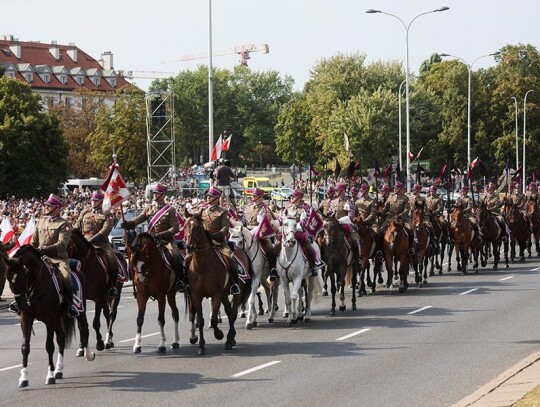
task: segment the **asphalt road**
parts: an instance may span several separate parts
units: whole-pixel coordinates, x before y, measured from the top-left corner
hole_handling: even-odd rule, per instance
[[[359,299],[357,311],[350,311],[350,290],[346,291],[348,310],[329,317],[330,299],[326,297],[314,307],[312,322],[286,328],[280,312],[274,324],[267,324],[267,316],[259,317],[259,327],[251,331],[243,329],[244,320],[237,320],[237,347],[232,351],[224,351],[224,342],[215,340],[210,330],[206,329],[207,356],[196,356],[196,346],[189,345],[189,324],[182,314],[180,350],[168,350],[164,356],[156,353],[158,343],[157,304],[149,304],[143,335],[143,351],[139,356],[131,353],[135,334],[136,305],[129,288],[125,287],[115,331],[115,349],[98,353],[93,363],[74,357],[75,348],[67,350],[64,378],[55,385],[45,386],[46,360],[44,326],[36,323],[30,358],[30,388],[17,389],[21,359],[20,350],[21,337],[17,316],[4,310],[0,311],[0,405],[50,406],[67,405],[87,406],[132,405],[167,406],[189,405],[356,406],[445,406],[456,402],[530,354],[539,350],[540,329],[537,323],[540,307],[540,260],[534,258],[496,272],[487,269],[476,275],[461,276],[454,272],[430,278],[429,284],[422,288],[411,287],[404,295],[384,289]],[[168,313],[166,328],[168,344],[173,337],[173,325]],[[96,337],[91,333],[92,347]]]

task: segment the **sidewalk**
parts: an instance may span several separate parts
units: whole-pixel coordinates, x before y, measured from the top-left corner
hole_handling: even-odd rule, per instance
[[[14,301],[14,297],[13,294],[10,289],[9,286],[8,282],[6,281],[3,293],[0,296],[0,297],[6,301],[0,302],[0,310],[7,309],[8,306],[10,302]]]

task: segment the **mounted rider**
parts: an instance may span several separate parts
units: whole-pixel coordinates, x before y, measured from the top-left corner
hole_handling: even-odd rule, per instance
[[[337,183],[335,189],[335,198],[330,202],[330,206],[328,216],[333,216],[338,220],[345,235],[358,261],[361,259],[360,239],[357,231],[353,228],[350,216],[352,212],[353,215],[356,210],[356,207],[354,203],[350,203],[346,196],[347,183]]]
[[[448,224],[447,220],[444,215],[444,206],[445,206],[443,198],[438,194],[438,190],[436,185],[431,185],[428,190],[428,195],[426,199],[426,203],[428,211],[432,213],[434,221],[439,222],[441,230],[446,231],[448,228]],[[437,242],[438,245],[441,242]]]
[[[483,201],[486,206],[487,210],[491,212],[495,217],[497,221],[501,227],[502,232],[504,235],[502,240],[507,239],[510,234],[509,230],[502,213],[502,203],[496,190],[496,185],[491,181],[486,188],[486,192],[483,198]]]
[[[362,184],[359,189],[359,196],[355,203],[356,209],[357,217],[361,219],[368,225],[372,232],[374,239],[377,244],[377,256],[382,256],[383,250],[381,228],[378,222],[377,213],[377,201],[373,198],[369,196],[369,186],[366,184]]]
[[[302,247],[308,259],[311,269],[312,276],[317,276],[319,271],[326,265],[319,256],[319,251],[314,247],[316,244],[308,234],[305,229],[312,207],[308,204],[304,202],[304,194],[301,190],[295,189],[292,193],[290,199],[290,203],[284,211],[282,216],[295,218],[297,225],[297,232],[295,233],[295,237]]]
[[[330,202],[334,199],[335,193],[335,188],[333,185],[329,185],[327,189],[326,195],[327,197],[321,201],[321,203],[319,206],[324,214],[327,215],[330,208]]]
[[[230,292],[231,296],[240,294],[238,271],[236,264],[233,258],[233,253],[227,242],[227,236],[229,233],[229,214],[228,210],[218,205],[223,194],[221,190],[215,187],[211,187],[207,193],[207,206],[203,207],[202,216],[204,227],[210,234],[215,247],[216,247],[230,259],[230,273],[234,283],[231,285]],[[189,260],[186,257],[186,262]]]
[[[145,207],[141,214],[130,221],[126,221],[120,226],[126,229],[133,229],[139,224],[148,221],[148,231],[154,238],[159,246],[167,250],[171,257],[173,271],[176,272],[178,280],[176,287],[177,292],[184,292],[184,272],[180,254],[178,247],[173,237],[179,232],[179,225],[176,211],[174,207],[165,203],[165,199],[168,188],[160,184],[156,184],[151,191],[153,195],[153,200],[152,204]]]
[[[384,234],[391,222],[399,218],[403,221],[405,229],[409,237],[409,254],[413,255],[415,252],[414,245],[416,238],[410,223],[410,202],[409,198],[406,194],[405,185],[399,181],[397,181],[394,187],[394,193],[391,193],[381,212],[382,217],[385,219],[382,225],[382,232]]]
[[[517,207],[521,212],[525,212],[525,202],[526,198],[525,196],[521,191],[521,189],[519,185],[516,181],[512,181],[509,187],[509,191],[508,202],[509,202]]]
[[[113,228],[114,220],[112,212],[104,213],[102,207],[104,196],[96,190],[91,196],[91,208],[87,208],[82,211],[74,226],[79,229],[85,237],[99,253],[104,255],[107,265],[111,287],[108,294],[109,298],[118,298],[118,292],[116,288],[116,284],[118,276],[118,265],[116,256],[108,239],[109,234]]]
[[[275,220],[276,216],[264,201],[264,190],[259,188],[255,188],[252,193],[251,201],[244,209],[244,214],[246,222],[246,226],[251,229],[258,227],[266,216],[270,220]],[[263,239],[258,239],[268,260],[270,269],[270,278],[273,279],[278,278],[278,274],[276,268],[277,257],[274,252],[273,244],[270,238],[265,238]]]
[[[474,208],[474,203],[472,197],[469,195],[470,191],[469,187],[465,185],[461,190],[461,195],[457,199],[454,204],[454,206],[462,208],[463,215],[470,221],[472,225],[476,235],[480,239],[482,238],[482,234],[481,230],[478,225]]]
[[[412,219],[412,214],[416,205],[423,205],[427,210],[427,199],[420,195],[422,188],[420,184],[414,184],[412,188],[410,196],[411,217]],[[428,216],[427,215],[427,211],[425,211],[426,215],[423,220],[423,224],[428,231],[433,250],[437,250],[438,245],[438,241],[435,236],[433,230],[433,226]],[[421,227],[417,224],[417,228]]]

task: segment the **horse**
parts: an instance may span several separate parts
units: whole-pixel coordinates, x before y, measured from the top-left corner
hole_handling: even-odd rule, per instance
[[[283,222],[281,229],[282,240],[280,253],[277,262],[277,270],[284,292],[286,307],[289,311],[287,318],[286,325],[288,327],[295,324],[300,320],[311,321],[311,303],[314,295],[318,297],[321,292],[322,286],[322,279],[320,275],[311,277],[309,262],[305,259],[299,244],[295,236],[297,229],[297,223],[295,218],[287,217]],[[277,305],[277,299],[274,295],[270,317],[273,323]],[[306,291],[305,305],[301,299],[302,291]],[[293,286],[292,291],[289,286],[291,282]],[[302,315],[302,304],[304,307],[304,312]]]
[[[519,262],[525,262],[525,250],[530,237],[530,228],[526,217],[519,209],[516,205],[506,199],[503,208],[503,212],[510,231],[510,259],[513,263],[516,255],[515,247],[517,242],[519,249]]]
[[[141,333],[148,299],[152,297],[158,301],[158,322],[160,329],[160,341],[156,353],[166,353],[165,343],[166,339],[164,328],[165,324],[165,306],[167,301],[171,310],[174,323],[175,338],[171,345],[172,349],[179,349],[179,313],[176,303],[176,292],[175,288],[177,280],[176,274],[172,269],[170,262],[166,260],[154,237],[146,232],[141,232],[136,237],[131,246],[130,263],[132,276],[136,291],[136,297],[138,309],[137,322],[137,331],[132,351],[135,355],[141,353]]]
[[[251,284],[251,292],[247,301],[248,309],[245,327],[248,330],[258,326],[257,320],[257,316],[262,314],[256,312],[256,302],[258,287],[262,284],[265,290],[267,299],[267,305],[271,302],[270,288],[265,280],[269,273],[269,263],[262,249],[262,245],[255,237],[252,231],[242,225],[231,228],[229,240],[233,242],[236,249],[244,250],[250,261],[253,272]],[[278,287],[275,283],[272,287]]]
[[[442,274],[443,265],[446,251],[446,247],[449,242],[448,229],[447,225],[440,220],[440,216],[428,209],[428,218],[432,225],[433,229],[433,236],[437,241],[439,245],[438,252],[433,255],[435,259],[435,267],[438,271],[438,274]]]
[[[533,197],[529,197],[526,202],[526,210],[530,217],[530,220],[532,232],[532,236],[534,237],[537,256],[540,256],[540,216],[538,208],[538,196]],[[529,240],[529,248],[528,250],[530,258],[531,253],[530,246],[531,240]]]
[[[461,270],[462,275],[467,274],[467,268],[469,260],[469,250],[473,248],[473,254],[474,260],[473,269],[475,273],[478,273],[478,250],[474,249],[478,247],[477,245],[473,247],[473,239],[475,239],[475,234],[473,226],[470,220],[464,215],[462,205],[456,205],[450,216],[450,232],[453,237],[454,243],[454,247],[456,251],[456,260],[458,264],[458,270]]]
[[[99,259],[97,252],[93,245],[84,237],[79,229],[73,229],[68,247],[68,253],[69,257],[79,260],[81,265],[81,270],[85,277],[85,290],[86,298],[95,302],[95,313],[93,321],[93,327],[95,331],[97,340],[96,349],[100,351],[114,347],[112,328],[117,315],[117,311],[123,286],[123,282],[119,280],[115,282],[118,293],[118,297],[109,301],[108,296],[108,291],[110,287],[110,278],[103,260]],[[107,334],[104,342],[100,331],[100,319],[102,310],[107,324]],[[127,267],[126,262],[122,255],[118,254],[117,257],[122,262],[122,266],[126,271]],[[77,352],[77,356],[82,356],[82,346]]]
[[[488,249],[487,245],[491,244],[492,246],[492,251],[494,258],[493,270],[498,270],[498,265],[500,261],[500,249],[502,244],[503,246],[505,261],[505,267],[509,268],[508,247],[508,243],[507,239],[503,239],[505,234],[495,216],[487,208],[487,207],[483,201],[479,206],[476,207],[476,217],[477,223],[481,229],[484,241],[488,244],[484,246],[482,252],[482,256],[486,258]]]
[[[321,251],[323,261],[326,262],[325,279],[330,278],[331,286],[332,301],[330,315],[335,315],[336,301],[336,279],[338,283],[340,294],[340,302],[339,311],[346,311],[344,288],[345,290],[345,278],[347,273],[347,269],[354,266],[355,260],[353,252],[348,246],[345,236],[337,219],[333,217],[324,217],[323,225],[324,237],[322,240]],[[356,294],[357,274],[353,269],[352,276],[352,309],[356,311]]]
[[[416,201],[412,211],[412,225],[415,229],[418,242],[416,246],[416,262],[413,262],[415,273],[415,281],[421,288],[423,284],[427,284],[427,270],[430,259],[431,261],[431,266],[429,276],[434,276],[434,266],[432,245],[430,232],[424,222],[425,218],[425,202],[420,203]]]
[[[239,307],[246,302],[248,297],[251,293],[251,279],[240,285],[240,294],[233,296],[232,303],[228,298],[231,286],[234,282],[230,274],[230,265],[226,255],[212,245],[212,239],[208,231],[204,230],[204,225],[201,215],[202,211],[196,214],[192,214],[186,219],[185,228],[185,244],[188,254],[186,258],[186,270],[189,287],[188,305],[189,309],[189,317],[191,324],[191,332],[190,343],[195,344],[199,342],[197,353],[200,356],[206,354],[204,334],[204,320],[202,302],[204,298],[210,298],[212,310],[210,322],[210,326],[214,332],[214,337],[218,340],[222,340],[224,335],[218,326],[218,313],[222,303],[229,322],[229,329],[225,346],[225,350],[232,350],[236,343],[236,331],[234,325],[236,320]],[[197,325],[199,330],[199,336],[195,335]]]
[[[409,285],[407,279],[410,264],[409,243],[409,237],[402,221],[400,218],[391,221],[384,234],[385,263],[387,271],[387,278],[386,285],[389,289],[392,284],[392,276],[395,280],[400,279],[399,288],[399,292],[402,293],[406,291]],[[399,261],[399,272],[396,266]]]
[[[360,251],[360,268],[359,272],[360,276],[360,285],[358,295],[366,294],[366,283],[369,288],[370,286],[371,293],[375,293],[376,289],[376,279],[378,275],[378,284],[383,284],[382,271],[382,266],[383,258],[382,254],[376,252],[377,246],[376,237],[370,226],[360,217],[356,217],[351,221],[356,225],[361,244]],[[370,272],[370,260],[374,260],[374,271],[373,280],[371,279]]]
[[[64,351],[75,335],[75,319],[68,317],[66,309],[61,304],[59,294],[51,273],[36,249],[28,244],[19,248],[13,258],[7,260],[7,279],[14,295],[19,309],[20,323],[23,336],[23,342],[21,349],[23,360],[19,384],[20,388],[27,387],[29,383],[28,358],[30,351],[30,340],[35,320],[42,321],[46,327],[46,350],[48,354],[48,370],[46,378],[46,385],[55,384],[57,379],[63,379],[64,357]],[[93,361],[96,355],[88,350],[88,345],[89,330],[85,312],[81,311],[77,318],[84,354],[87,361]],[[56,367],[53,361],[54,347],[54,334],[58,347],[58,353]],[[78,275],[80,282],[84,279],[82,275]],[[84,297],[82,299],[84,308],[85,306]]]

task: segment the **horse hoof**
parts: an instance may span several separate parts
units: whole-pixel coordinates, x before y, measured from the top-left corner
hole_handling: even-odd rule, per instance
[[[505,264],[505,268],[509,268],[509,264]]]
[[[339,307],[339,311],[344,312],[346,310],[346,306],[344,305],[343,305]]]
[[[324,291],[323,294],[323,296],[328,296],[328,292],[326,291]]]
[[[287,321],[285,325],[285,327],[290,327],[291,325],[291,323]]]
[[[283,318],[288,318],[289,314],[288,312],[284,312],[283,314]]]
[[[44,384],[49,385],[56,384],[56,379],[52,377],[46,379],[46,383]]]
[[[274,323],[274,318],[268,318],[268,323]]]
[[[179,343],[176,342],[174,343],[171,344],[171,349],[179,349]]]
[[[435,276],[435,274],[432,270],[429,274],[430,278],[431,277]]]
[[[215,330],[214,332],[214,336],[216,340],[222,340],[224,338],[224,334],[223,333],[221,330]]]
[[[63,372],[56,372],[55,375],[55,379],[59,379],[57,380],[63,379]]]
[[[29,386],[29,381],[27,380],[22,380],[21,382],[20,380],[18,387],[20,388],[24,388]]]
[[[84,355],[84,350],[81,348],[80,347],[77,351],[75,356],[78,357],[83,357]]]
[[[258,313],[259,316],[264,315],[264,311],[263,310],[259,310]]]
[[[298,319],[298,321],[303,321],[304,319],[304,317],[303,316],[299,316]]]
[[[193,337],[195,338],[190,338],[190,344],[192,344],[192,345],[197,343],[198,339],[197,337]]]
[[[240,318],[246,318],[246,314],[247,313],[243,312],[240,314]]]
[[[96,350],[101,351],[103,351],[105,348],[103,340],[101,340],[96,343]]]
[[[336,314],[335,309],[333,309],[330,311],[330,315],[332,316],[335,316]]]
[[[166,353],[166,349],[165,346],[161,346],[157,348],[157,353],[160,354],[164,354]]]
[[[197,351],[197,355],[200,356],[202,356],[206,354],[205,349],[203,348],[199,348]]]
[[[363,295],[361,291],[358,291],[357,295],[360,299]]]
[[[459,264],[457,267],[457,271],[461,271],[462,269],[462,268]]]
[[[353,304],[352,306],[352,310],[355,311],[357,310],[357,308],[356,304]]]
[[[233,349],[233,345],[232,344],[227,342],[226,344],[225,342],[225,346],[224,349],[227,350],[231,350]]]
[[[138,347],[134,347],[133,350],[133,354],[137,354],[141,353],[141,348],[140,346]]]
[[[441,275],[443,274],[442,269],[438,271],[438,274]]]
[[[479,272],[478,268],[475,268],[474,271],[475,274],[479,274]]]
[[[399,287],[399,293],[404,293],[405,292],[405,288],[403,287]]]
[[[253,324],[251,323],[248,323],[248,325],[247,323],[245,327],[247,330],[251,330],[253,328]]]
[[[114,348],[115,345],[114,344],[111,340],[110,342],[105,343],[105,349],[109,349]]]

